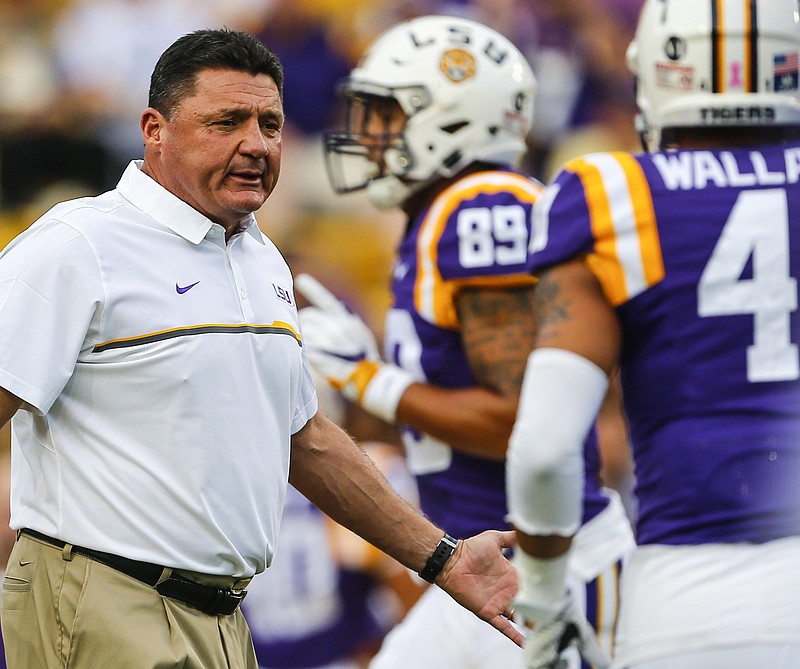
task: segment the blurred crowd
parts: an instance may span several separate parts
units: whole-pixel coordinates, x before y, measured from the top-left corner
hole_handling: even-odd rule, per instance
[[[310,271],[337,294],[349,296],[351,305],[379,335],[387,305],[392,251],[403,221],[400,212],[378,213],[360,193],[337,198],[326,179],[321,134],[338,120],[337,85],[354,65],[365,45],[384,29],[402,19],[430,13],[460,14],[479,20],[506,35],[528,56],[538,80],[534,131],[530,134],[526,170],[546,183],[563,161],[588,151],[639,148],[634,126],[634,85],[625,63],[625,49],[633,33],[641,0],[224,0],[0,0],[0,249],[58,200],[100,193],[114,187],[126,163],[143,155],[138,120],[147,102],[149,75],[160,52],[180,35],[201,27],[225,26],[254,32],[282,59],[286,74],[284,105],[287,117],[280,184],[257,216],[262,229],[280,246],[295,271]],[[0,462],[7,466],[9,434],[0,430]],[[631,474],[625,469],[608,473],[622,482]],[[610,434],[609,441],[623,444],[625,434]]]
[[[255,32],[280,56],[286,68],[284,162],[280,185],[258,215],[264,230],[292,257],[300,255],[318,265],[336,257],[335,279],[360,296],[368,320],[384,311],[388,256],[398,233],[399,219],[393,214],[378,215],[358,195],[336,198],[326,181],[320,134],[337,119],[336,85],[352,67],[364,46],[379,32],[403,18],[429,13],[461,14],[480,20],[510,37],[530,59],[537,77],[536,128],[530,138],[529,171],[545,182],[563,160],[590,149],[635,148],[633,84],[625,65],[625,52],[642,0],[259,0],[0,0],[0,248],[57,200],[112,189],[127,162],[142,155],[137,118],[146,104],[149,74],[160,52],[179,35],[200,27],[223,25]]]

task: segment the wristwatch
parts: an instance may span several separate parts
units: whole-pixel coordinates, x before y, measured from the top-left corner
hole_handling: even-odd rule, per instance
[[[439,542],[434,552],[427,561],[424,568],[419,572],[419,576],[426,581],[430,583],[434,583],[435,579],[441,572],[444,566],[454,552],[457,546],[457,540],[446,533]]]

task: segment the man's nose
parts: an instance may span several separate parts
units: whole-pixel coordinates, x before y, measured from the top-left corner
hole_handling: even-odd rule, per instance
[[[240,145],[240,150],[244,153],[261,157],[266,156],[269,150],[269,142],[261,123],[256,119],[246,123],[243,127],[243,136]]]

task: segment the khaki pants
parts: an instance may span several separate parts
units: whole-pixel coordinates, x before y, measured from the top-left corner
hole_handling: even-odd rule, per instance
[[[161,596],[156,590],[105,565],[51,546],[22,534],[11,553],[2,589],[2,626],[8,669],[258,669],[248,627],[240,610],[229,616],[207,615],[180,602]]]

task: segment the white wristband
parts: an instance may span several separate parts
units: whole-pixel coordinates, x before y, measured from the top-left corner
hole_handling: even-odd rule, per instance
[[[566,589],[566,577],[570,552],[552,559],[541,559],[530,555],[518,548],[513,555],[512,562],[519,572],[520,584],[519,590],[514,607],[527,604],[543,609],[556,609],[563,600]]]
[[[389,364],[384,364],[370,381],[364,392],[361,403],[366,410],[390,423],[394,423],[396,419],[396,412],[397,406],[404,392],[415,380],[411,373],[395,365]]]

